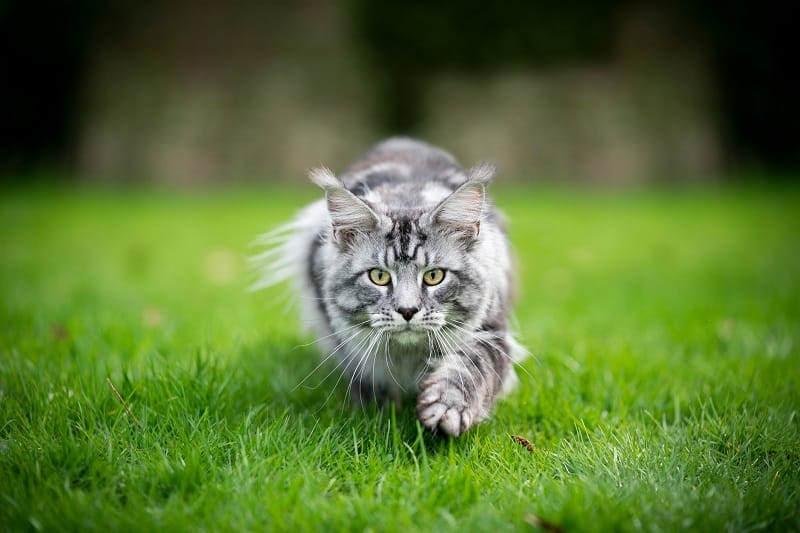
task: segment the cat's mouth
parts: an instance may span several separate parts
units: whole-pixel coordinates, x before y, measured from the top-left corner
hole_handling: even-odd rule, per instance
[[[426,328],[422,327],[418,325],[404,324],[393,324],[380,323],[376,324],[371,324],[371,328],[382,330],[394,334],[398,333],[411,332],[415,332],[424,333]]]
[[[402,338],[416,341],[427,338],[431,332],[435,332],[445,326],[444,321],[436,320],[426,316],[423,320],[416,319],[407,321],[405,320],[396,320],[380,315],[382,316],[373,317],[369,324],[372,329],[390,334],[392,338]]]
[[[375,329],[381,329],[393,334],[404,333],[416,333],[422,335],[429,331],[438,329],[442,326],[437,325],[413,323],[407,322],[402,324],[396,323],[391,323],[379,322],[371,324],[371,327]]]

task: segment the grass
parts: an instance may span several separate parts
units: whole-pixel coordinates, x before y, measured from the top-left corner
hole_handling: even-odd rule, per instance
[[[317,372],[311,386],[295,387],[316,365],[318,355],[277,290],[248,294],[243,257],[253,236],[284,219],[315,194],[309,187],[300,191],[263,191],[193,194],[24,189],[0,193],[0,523],[4,529],[131,530],[529,530],[539,526],[549,531],[800,530],[800,208],[800,190],[634,192],[620,196],[518,189],[498,191],[497,200],[508,214],[520,264],[522,290],[516,316],[521,336],[535,356],[520,365],[521,389],[497,408],[494,418],[457,440],[440,439],[423,432],[411,412],[352,411],[346,403],[342,384]],[[129,417],[106,380],[113,382],[135,418]],[[509,437],[520,434],[534,445],[532,452]]]

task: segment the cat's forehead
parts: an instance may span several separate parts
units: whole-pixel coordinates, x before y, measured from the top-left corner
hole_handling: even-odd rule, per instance
[[[423,218],[423,213],[406,211],[401,213],[395,213],[390,215],[391,226],[384,233],[383,237],[385,248],[385,261],[387,266],[397,263],[418,263],[422,264],[426,262],[424,247],[429,238]]]
[[[403,209],[392,211],[382,216],[379,226],[372,231],[367,239],[362,240],[351,256],[349,268],[358,271],[377,267],[386,268],[398,272],[405,266],[412,266],[419,268],[459,263],[458,246],[431,226],[429,210],[424,209]]]

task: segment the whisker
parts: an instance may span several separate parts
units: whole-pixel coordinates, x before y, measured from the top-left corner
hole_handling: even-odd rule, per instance
[[[372,390],[372,396],[373,400],[377,400],[377,395],[375,387],[375,367],[377,359],[377,351],[376,356],[372,357],[372,368],[370,376],[371,380]],[[388,347],[388,339],[386,344]]]
[[[292,389],[292,393],[298,388],[331,358],[349,342],[363,331],[358,329],[357,331],[337,345],[331,353],[324,357],[312,371]],[[340,365],[341,363],[336,365],[319,383],[317,386],[311,388],[315,389],[329,377]]]
[[[473,389],[477,395],[478,388],[477,384],[473,375],[466,366],[464,359],[470,362],[477,372],[483,377],[482,374],[475,363],[470,360],[469,356],[465,353],[463,358],[458,356],[459,351],[464,352],[467,347],[466,343],[449,335],[446,331],[441,331],[442,336],[448,340],[448,345],[453,346],[454,352],[454,357],[457,364],[460,364],[463,369],[467,374],[472,382]],[[472,355],[477,355],[474,351]],[[462,378],[462,387],[464,386]]]
[[[469,333],[478,334],[482,337],[486,336],[507,342],[513,341],[513,335],[509,333],[505,335],[500,335],[494,334],[488,331],[483,330],[479,332],[471,331]],[[514,341],[513,344],[523,352],[523,355],[516,360],[509,354],[507,354],[512,361],[517,362],[521,362],[521,360],[531,356],[536,357],[522,345]],[[446,325],[456,326],[454,325],[469,326],[469,324],[463,321],[459,321],[454,319],[449,319]]]
[[[440,342],[446,346],[449,353],[448,361],[453,362],[457,367],[459,363],[458,349],[447,339],[442,335],[443,331],[438,331],[437,334],[440,334]],[[465,384],[462,376],[460,372],[457,373],[461,386],[462,390],[466,390]],[[449,378],[449,373],[450,365],[445,365],[445,367]],[[469,374],[465,366],[461,363],[463,369]],[[473,386],[475,386],[474,379],[473,380]],[[473,390],[477,391],[477,387]],[[471,374],[469,378],[472,378]]]
[[[391,378],[398,387],[404,392],[406,392],[405,388],[395,377],[392,371],[391,366],[391,356],[388,351],[388,342],[387,344],[387,348],[385,352],[385,360],[388,372]]]
[[[349,326],[325,336],[317,338],[317,339],[309,343],[297,345],[293,349],[293,350],[298,348],[312,346],[310,345],[316,344],[323,340],[327,339],[333,336],[337,336],[345,332],[366,324],[370,322],[369,320],[365,320],[365,321]]]
[[[374,334],[374,329],[367,332],[366,336],[357,343],[355,347],[347,350],[347,357],[342,359],[336,366],[325,378],[326,379],[344,363],[347,363],[337,379],[334,385],[322,405],[323,408],[328,402],[336,390],[342,378],[348,371],[352,364],[357,364],[358,358],[354,353],[361,349],[359,348],[365,345]],[[345,396],[345,401],[348,396],[349,388]]]
[[[424,365],[420,369],[415,376],[414,381],[415,384],[418,384],[421,380],[430,366],[432,361],[432,353],[433,349],[431,335],[431,331],[426,329],[426,334],[428,342],[428,354]]]
[[[353,375],[350,380],[348,387],[348,390],[352,388],[353,381],[356,374],[359,374],[359,385],[361,385],[361,379],[363,376],[363,368],[365,368],[366,363],[377,343],[379,343],[382,334],[382,330],[374,330],[377,332],[372,337],[368,345],[366,346]]]
[[[450,321],[447,325],[463,333],[480,342],[483,342],[493,347],[502,355],[514,363],[514,358],[501,347],[488,339],[496,339],[503,342],[508,342],[507,336],[502,336],[485,331],[472,331],[459,326],[455,321]]]
[[[345,394],[345,399],[343,403],[343,410],[348,399],[353,394],[351,393],[355,377],[358,376],[359,388],[362,385],[363,371],[370,357],[374,360],[374,356],[372,353],[383,334],[383,330],[372,330],[376,332],[371,336],[371,340],[365,349],[363,354],[359,359],[357,364],[349,380],[347,390]],[[359,399],[362,409],[364,409],[363,399],[363,395],[359,394]]]
[[[481,354],[476,351],[474,346],[469,346],[467,341],[461,341],[461,348],[465,353],[465,360],[470,363],[477,373],[485,380],[486,377],[476,363],[469,356],[470,354],[479,358]],[[498,382],[502,382],[502,379],[494,367],[490,364],[487,365],[497,378]],[[453,334],[445,331],[442,332],[445,336]],[[465,370],[467,370],[466,366],[462,360]],[[457,339],[453,342],[459,342]],[[466,353],[468,349],[470,353]],[[473,383],[475,386],[474,380]]]
[[[529,377],[533,379],[533,376],[530,371],[521,364],[521,361],[515,361],[515,359],[501,347],[487,338],[487,337],[497,339],[504,342],[508,342],[507,338],[488,332],[474,332],[458,326],[455,321],[449,321],[448,326],[459,329],[459,330],[480,342],[483,342],[490,346],[491,346],[512,363],[516,363],[515,368],[519,369]],[[525,350],[527,355],[531,354]]]

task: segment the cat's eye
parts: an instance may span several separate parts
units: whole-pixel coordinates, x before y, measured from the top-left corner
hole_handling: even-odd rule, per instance
[[[368,273],[369,280],[375,284],[380,286],[384,286],[390,283],[391,277],[388,271],[376,268],[372,268]]]
[[[423,275],[423,281],[426,285],[431,286],[437,285],[441,283],[445,276],[445,271],[440,268],[437,268],[426,271]]]

